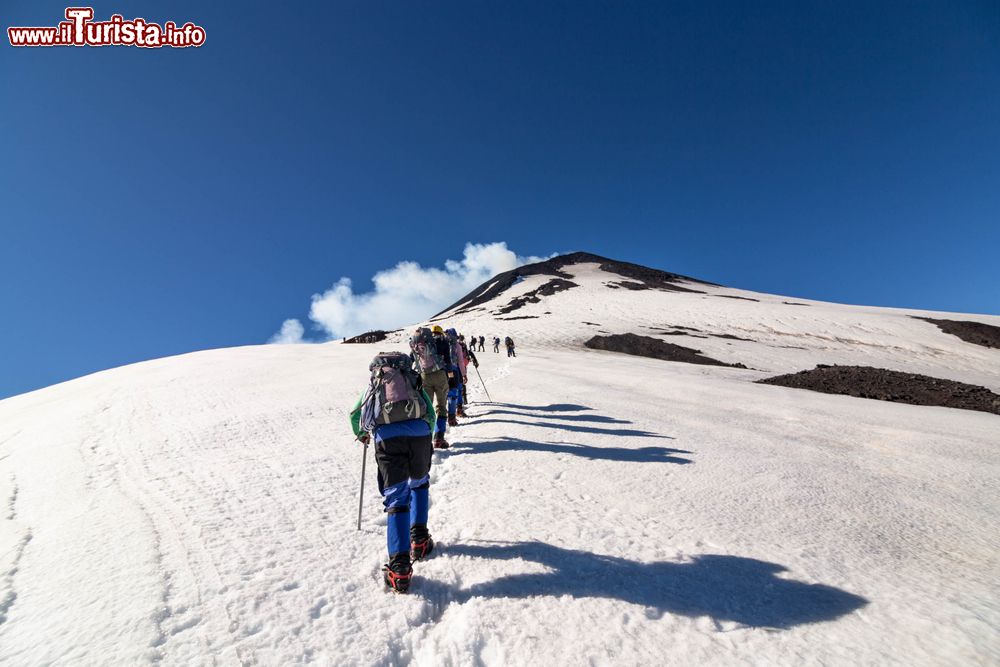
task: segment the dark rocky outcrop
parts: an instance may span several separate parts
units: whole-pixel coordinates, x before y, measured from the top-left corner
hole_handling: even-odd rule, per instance
[[[654,288],[645,283],[629,281],[622,281],[618,282],[613,282],[605,283],[606,286],[613,289],[623,288],[629,290],[636,291],[649,290]]]
[[[733,335],[734,334],[709,334],[714,337],[724,339],[735,340],[749,342],[757,342],[752,339],[745,338]]]
[[[524,306],[529,303],[536,303],[540,302],[542,296],[550,296],[558,292],[567,290],[580,285],[568,280],[560,278],[555,278],[547,282],[541,286],[524,294],[514,299],[507,305],[497,310],[495,314],[500,315],[507,314]],[[462,312],[468,312],[464,308]]]
[[[815,369],[763,379],[758,383],[810,390],[825,393],[925,406],[938,406],[987,412],[1000,415],[1000,396],[985,387],[922,375],[864,366],[840,366],[818,365]]]
[[[990,348],[1000,348],[1000,327],[973,321],[960,321],[922,317],[914,318],[934,324],[943,332],[954,335],[966,342]]]
[[[588,348],[654,358],[668,361],[739,368],[747,368],[741,364],[730,364],[702,355],[700,350],[685,347],[666,342],[656,338],[629,333],[604,336],[594,336],[583,344]]]
[[[342,343],[361,344],[370,344],[379,342],[385,340],[389,334],[397,332],[401,330],[390,331],[374,330],[343,340]]]
[[[749,301],[755,302],[759,302],[759,299],[752,298],[733,295],[729,295],[715,294],[716,297],[733,299]]]

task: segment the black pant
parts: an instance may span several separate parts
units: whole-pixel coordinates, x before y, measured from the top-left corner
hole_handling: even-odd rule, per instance
[[[384,495],[386,489],[411,480],[419,480],[429,474],[433,450],[431,434],[420,436],[400,436],[383,440],[376,440],[374,449],[376,462],[378,467],[378,481],[380,493]]]

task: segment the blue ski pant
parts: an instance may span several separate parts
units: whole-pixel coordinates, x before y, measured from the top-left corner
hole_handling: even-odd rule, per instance
[[[409,553],[411,526],[427,526],[429,505],[429,475],[432,453],[431,435],[401,435],[384,439],[376,432],[374,452],[378,470],[378,482],[387,516],[387,548],[390,558],[401,553]]]
[[[454,389],[450,389],[448,393],[448,411],[449,415],[455,415],[458,407],[464,405],[463,396],[463,384],[459,383]]]

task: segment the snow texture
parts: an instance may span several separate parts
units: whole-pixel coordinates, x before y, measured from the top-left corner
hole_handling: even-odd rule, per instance
[[[441,548],[417,565],[410,595],[386,594],[380,580],[385,526],[370,456],[361,532],[355,529],[362,451],[348,431],[347,412],[366,380],[368,360],[379,350],[400,348],[405,331],[375,345],[274,345],[207,351],[114,369],[0,402],[0,665],[289,665],[590,665],[801,664],[994,665],[1000,663],[1000,417],[986,413],[891,403],[756,384],[761,378],[825,364],[869,365],[1000,388],[1000,351],[963,341],[914,316],[1000,323],[1000,318],[847,306],[796,299],[697,284],[698,292],[609,288],[621,278],[588,263],[564,267],[578,286],[525,303],[517,311],[537,318],[497,323],[494,313],[551,278],[530,275],[483,307],[445,320],[467,334],[515,337],[519,357],[480,352],[481,372],[496,403],[486,403],[477,377],[471,376],[472,418],[450,433],[454,448],[434,455],[430,527]],[[692,365],[586,349],[582,342],[600,333],[659,336],[681,345],[688,339],[707,356],[749,369]]]

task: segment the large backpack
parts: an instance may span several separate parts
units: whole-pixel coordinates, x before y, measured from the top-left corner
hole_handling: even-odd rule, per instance
[[[445,364],[438,352],[436,343],[430,330],[426,328],[420,328],[416,334],[412,336],[409,343],[415,360],[419,367],[421,373],[431,373],[440,370],[445,370]]]
[[[508,347],[513,347],[514,343],[511,337],[510,338],[509,336],[505,338],[505,346]]]
[[[446,329],[446,336],[449,344],[449,348],[452,364],[455,368],[461,371],[463,370],[464,362],[464,356],[458,339],[456,330],[453,328]]]
[[[371,376],[370,385],[362,401],[360,425],[362,430],[371,432],[378,426],[410,420],[423,418],[428,414],[419,384],[419,377],[414,370],[409,356],[401,352],[380,352],[373,360],[370,365]]]

